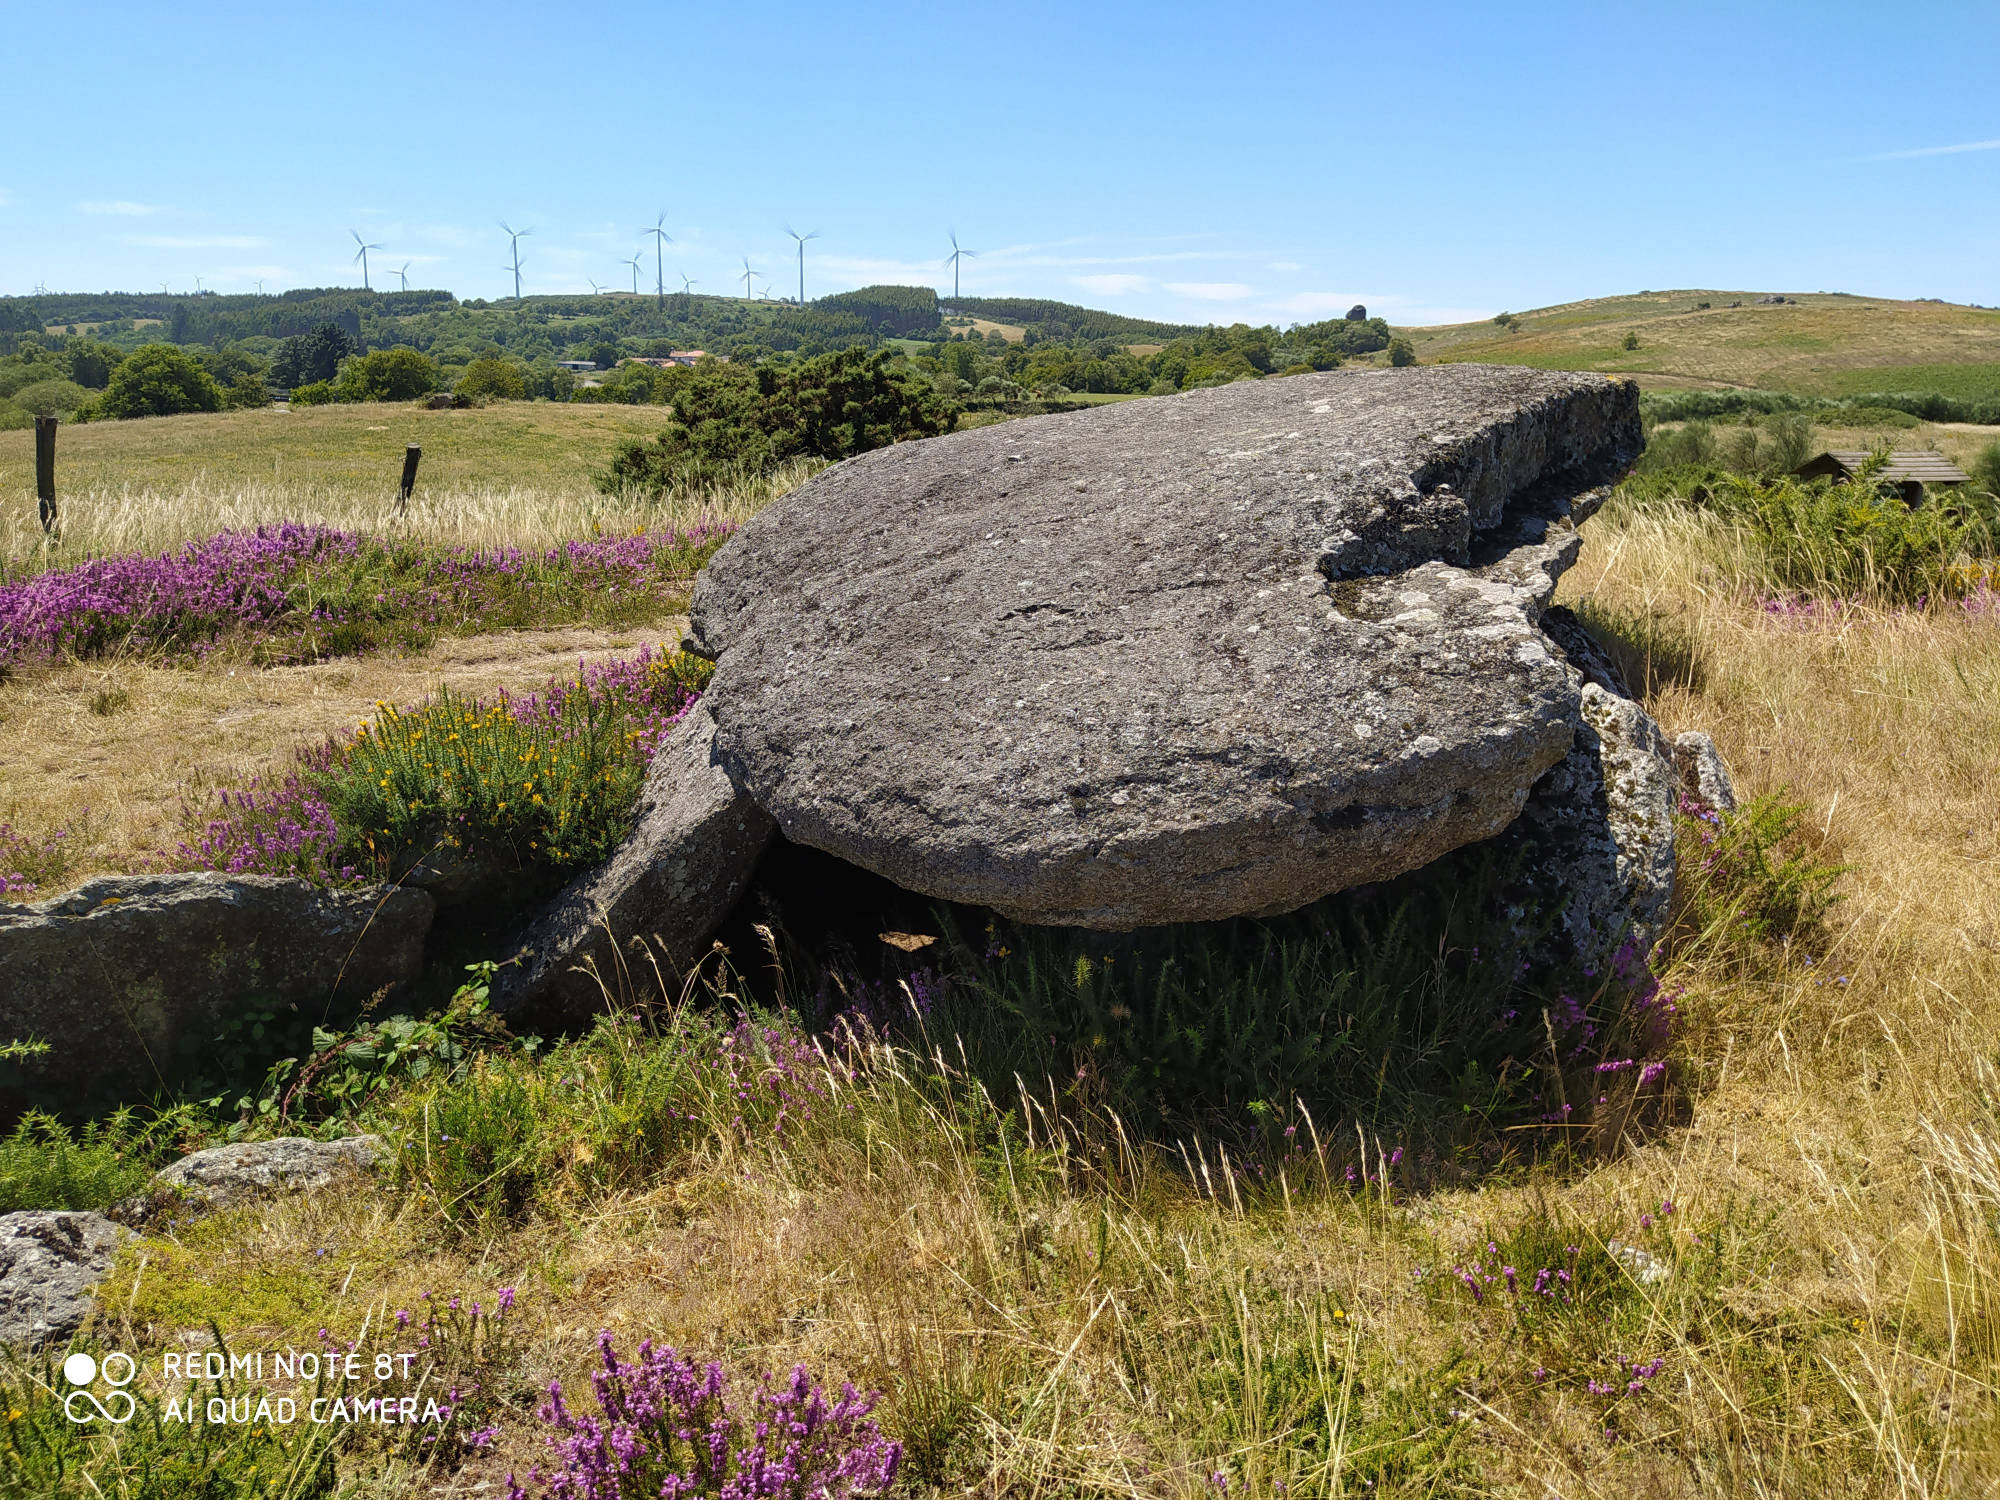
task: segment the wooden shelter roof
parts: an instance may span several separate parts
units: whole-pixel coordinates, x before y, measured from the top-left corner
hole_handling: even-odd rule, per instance
[[[1929,450],[1893,451],[1887,463],[1876,475],[1879,480],[1890,483],[1954,484],[1968,482],[1969,477],[1940,453]],[[1834,450],[1823,453],[1801,466],[1796,472],[1807,479],[1829,474],[1844,479],[1850,477],[1873,456],[1867,451]]]

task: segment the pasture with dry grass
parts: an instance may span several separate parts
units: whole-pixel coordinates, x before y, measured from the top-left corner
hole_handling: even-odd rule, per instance
[[[481,972],[435,1017],[368,1018],[307,1077],[297,1060],[243,1087],[250,1130],[383,1131],[397,1162],[379,1189],[264,1204],[156,1231],[121,1256],[93,1340],[144,1357],[145,1414],[113,1441],[87,1439],[62,1418],[52,1366],[8,1370],[3,1474],[18,1493],[405,1496],[551,1492],[549,1383],[588,1415],[601,1334],[628,1360],[647,1337],[749,1382],[793,1367],[882,1394],[868,1419],[901,1447],[894,1490],[910,1494],[1189,1496],[1981,1495],[2000,1485],[2000,1023],[1989,1000],[2000,980],[2000,624],[1977,605],[1861,596],[1774,610],[1768,554],[1715,509],[1626,498],[1595,519],[1562,596],[1608,645],[1667,731],[1711,730],[1755,811],[1718,825],[1691,809],[1674,927],[1653,965],[1674,1026],[1645,1106],[1602,1110],[1528,1052],[1466,1084],[1461,1064],[1420,1077],[1407,1030],[1373,1093],[1228,1102],[1201,1115],[1145,1110],[1146,1086],[1094,1064],[1090,1038],[1010,1037],[996,1014],[1028,991],[1106,1002],[1104,953],[1053,951],[917,909],[908,938],[857,964],[801,941],[796,896],[755,910],[687,983],[607,975],[614,1013],[583,1034],[525,1042],[485,1016]],[[461,1391],[447,1441],[366,1425],[184,1429],[163,1419],[167,1349],[401,1348],[433,1341],[432,1384]],[[0,1191],[93,1207],[127,1188],[130,1165],[239,1128],[233,1100],[106,1128],[79,1144],[51,1125],[0,1144]],[[119,670],[184,672],[192,705],[164,718],[173,680],[131,676],[129,712],[195,730],[234,702],[209,667]],[[3,697],[9,761],[67,715],[92,718],[86,667],[49,669],[64,710]],[[345,720],[370,664],[291,670]],[[1457,957],[1435,954],[1409,992],[1447,997]],[[312,718],[292,703],[270,710],[273,747]],[[1584,1107],[1587,1130],[1546,1108],[1549,1087]],[[227,1376],[202,1396],[243,1397],[258,1383]],[[394,663],[410,687],[444,655]],[[372,1375],[318,1394],[373,1393]]]

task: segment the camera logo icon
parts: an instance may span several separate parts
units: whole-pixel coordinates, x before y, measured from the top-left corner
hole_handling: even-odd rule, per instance
[[[68,1355],[62,1366],[62,1373],[72,1388],[64,1398],[64,1412],[72,1423],[85,1424],[100,1418],[108,1422],[121,1425],[131,1421],[138,1403],[126,1388],[137,1375],[137,1365],[130,1355],[115,1351],[106,1355],[101,1363],[90,1354],[79,1351]],[[106,1398],[101,1400],[92,1388],[100,1376],[110,1389]]]

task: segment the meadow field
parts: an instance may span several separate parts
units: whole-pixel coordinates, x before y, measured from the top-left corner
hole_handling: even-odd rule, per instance
[[[793,1368],[883,1394],[871,1418],[904,1447],[895,1494],[1153,1497],[1986,1495],[2000,1487],[2000,951],[2000,627],[1987,596],[1915,606],[1775,597],[1742,533],[1714,510],[1623,496],[1585,526],[1586,548],[1559,595],[1604,641],[1667,731],[1711,730],[1744,795],[1787,804],[1782,838],[1685,837],[1676,921],[1655,968],[1676,1015],[1662,1107],[1607,1132],[1481,1117],[1477,1103],[1377,1099],[1289,1112],[1260,1134],[1221,1121],[1145,1129],[1058,1057],[1004,1081],[978,1065],[992,1017],[967,1001],[917,1004],[926,969],[842,1028],[813,1025],[817,975],[768,931],[667,991],[649,976],[611,984],[615,1015],[587,1034],[303,1105],[283,1129],[385,1131],[399,1160],[382,1189],[270,1202],[151,1234],[127,1250],[103,1296],[102,1347],[378,1345],[402,1314],[437,1318],[477,1436],[426,1449],[392,1434],[258,1431],[202,1439],[214,1495],[488,1496],[554,1462],[538,1407],[555,1379],[580,1409],[604,1333],[626,1359],[647,1338],[745,1375]],[[240,650],[186,663],[128,657],[21,668],[0,687],[0,816],[89,829],[92,868],[111,868],[164,834],[176,796],[282,763],[301,745],[445,680],[470,692],[674,638],[679,621],[666,606],[630,622],[445,635],[421,650],[268,667]],[[614,432],[537,407],[454,413],[260,413],[63,431],[88,472],[63,546],[167,548],[219,525],[294,518],[387,527],[384,496],[407,432],[451,458],[406,524],[439,542],[534,540],[747,514],[794,480],[655,507],[594,492],[587,472]],[[62,1420],[55,1372],[29,1363],[0,1373],[10,1424],[0,1474],[23,1494],[161,1496],[187,1441],[164,1428],[92,1447]],[[64,1195],[90,1207],[129,1189],[159,1143],[129,1124],[90,1145],[0,1141],[0,1195],[10,1207]],[[1834,880],[1831,908],[1771,916],[1814,870]],[[226,1133],[236,1115],[193,1108],[164,1127],[190,1142]],[[0,446],[9,516],[23,509],[20,452]],[[273,477],[265,433],[316,478]],[[1895,434],[1958,451],[1960,433],[1928,428]],[[19,571],[39,543],[25,528],[6,543]],[[173,445],[205,471],[176,488]],[[592,407],[591,424],[647,416]]]
[[[1961,398],[1990,397],[2000,388],[2000,310],[1829,293],[1787,293],[1783,304],[1761,305],[1755,292],[1691,289],[1602,298],[1519,312],[1511,329],[1490,321],[1402,330],[1422,360],[1478,360],[1631,375],[1647,388],[1743,386],[1827,397],[1882,391],[1936,391]]]

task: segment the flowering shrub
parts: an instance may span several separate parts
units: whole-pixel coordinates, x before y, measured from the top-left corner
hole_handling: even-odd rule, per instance
[[[395,645],[419,646],[443,630],[527,625],[586,618],[614,621],[642,618],[673,602],[729,529],[710,526],[573,542],[535,553],[513,548],[437,548],[312,525],[288,523],[217,534],[158,556],[100,559],[0,584],[0,664],[37,658],[101,656],[117,648],[198,660],[230,641],[248,641],[264,661],[302,661]]]
[[[10,823],[0,822],[0,902],[26,899],[33,896],[41,886],[61,877],[69,862],[69,831],[60,829],[40,840],[20,834]]]
[[[885,1439],[870,1415],[878,1398],[845,1385],[832,1403],[801,1364],[782,1381],[763,1376],[746,1406],[732,1393],[719,1363],[698,1366],[672,1349],[641,1343],[636,1363],[620,1360],[607,1330],[599,1338],[602,1367],[592,1374],[592,1388],[601,1417],[571,1412],[558,1381],[537,1416],[556,1430],[546,1440],[557,1462],[531,1473],[529,1483],[559,1500],[635,1500],[639,1496],[684,1500],[835,1500],[888,1490],[900,1465],[901,1444]],[[530,1491],[509,1475],[508,1500],[525,1500]]]
[[[216,807],[188,812],[189,830],[167,862],[177,868],[298,875],[331,884],[400,873],[412,859],[437,848],[504,860],[508,865],[569,869],[603,858],[623,835],[650,756],[707,683],[709,664],[679,653],[655,654],[648,647],[633,658],[583,668],[574,680],[553,682],[540,693],[482,703],[443,692],[408,712],[382,704],[375,720],[352,736],[308,750],[283,782],[221,793]]]

